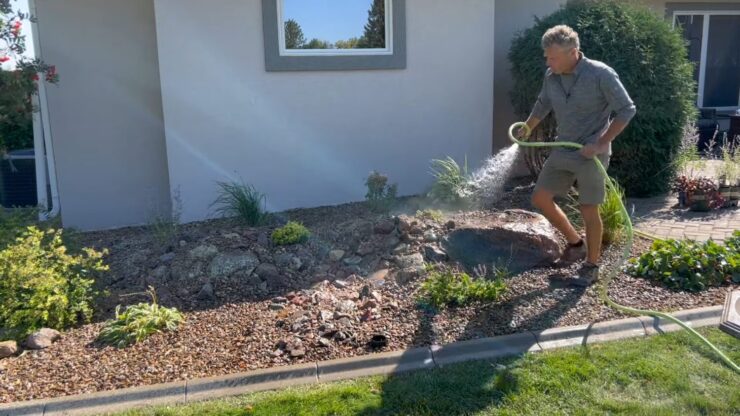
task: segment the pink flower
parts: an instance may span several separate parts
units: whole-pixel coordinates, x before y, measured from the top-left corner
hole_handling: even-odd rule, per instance
[[[8,56],[0,56],[0,63],[2,63],[6,62],[10,60],[10,57]]]

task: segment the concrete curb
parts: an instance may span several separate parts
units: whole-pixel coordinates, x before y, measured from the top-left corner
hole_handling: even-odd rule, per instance
[[[640,337],[679,330],[679,326],[661,319],[637,317],[577,326],[555,328],[534,332],[526,332],[420,348],[359,356],[349,358],[287,366],[216,377],[57,398],[5,404],[0,404],[0,416],[85,415],[124,411],[137,407],[178,404],[300,385],[313,384],[376,375],[383,375],[416,370],[438,368],[455,363],[476,360],[486,360],[577,345],[585,345],[635,337]],[[694,328],[719,325],[724,306],[720,305],[677,312],[672,314]]]

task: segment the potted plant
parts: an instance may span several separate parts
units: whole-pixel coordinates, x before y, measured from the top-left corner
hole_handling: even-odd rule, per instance
[[[711,209],[716,209],[722,207],[725,201],[719,190],[718,186],[710,179],[705,177],[691,178],[684,176],[680,176],[674,181],[673,190],[679,194],[679,205],[682,207],[688,207],[692,210],[697,211],[708,211]]]

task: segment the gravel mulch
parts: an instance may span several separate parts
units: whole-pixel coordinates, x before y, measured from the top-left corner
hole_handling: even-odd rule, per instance
[[[390,256],[368,259],[369,274],[358,273],[366,264],[351,266],[324,265],[327,250],[342,247],[349,252],[357,249],[358,241],[346,242],[342,225],[377,217],[358,204],[288,212],[284,216],[304,222],[321,241],[290,253],[309,265],[294,273],[302,285],[289,291],[270,287],[262,290],[230,283],[215,284],[217,300],[201,301],[193,296],[204,281],[196,276],[193,281],[162,278],[154,281],[166,304],[186,311],[184,324],[177,332],[157,334],[124,350],[102,345],[95,340],[102,326],[100,321],[64,332],[62,339],[47,349],[23,352],[20,356],[0,360],[0,403],[78,394],[203,377],[408,348],[511,333],[622,318],[623,314],[601,304],[595,287],[584,289],[553,284],[551,276],[575,271],[575,267],[533,269],[507,279],[508,289],[501,301],[433,311],[417,305],[418,292],[424,276],[396,281]],[[83,235],[84,244],[111,249],[111,271],[105,283],[113,293],[110,303],[99,304],[98,316],[108,318],[113,304],[122,302],[121,294],[139,290],[152,281],[150,273],[131,273],[132,258],[145,249],[153,260],[136,270],[157,270],[163,252],[184,259],[192,248],[206,241],[222,251],[254,246],[264,230],[240,230],[237,237],[223,235],[234,228],[220,221],[183,226],[183,246],[158,248],[156,242],[141,228]],[[619,273],[608,290],[615,301],[637,307],[669,311],[721,304],[731,285],[698,293],[679,292]],[[531,186],[525,183],[509,192],[496,208],[526,207]],[[613,246],[604,253],[605,268],[613,267],[621,248]],[[632,254],[644,252],[649,246],[648,240],[636,239]],[[370,345],[371,338],[381,335],[388,341],[385,345]],[[266,254],[256,249],[262,261],[279,257],[276,253]],[[176,264],[166,270],[178,270]]]

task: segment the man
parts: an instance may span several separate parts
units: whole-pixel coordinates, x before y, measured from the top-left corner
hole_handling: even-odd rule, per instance
[[[531,131],[553,110],[557,125],[558,141],[568,141],[583,144],[583,149],[555,148],[545,163],[537,181],[531,202],[566,238],[568,245],[560,261],[564,264],[570,264],[585,259],[577,274],[570,282],[580,286],[587,286],[598,280],[603,226],[599,213],[599,205],[605,201],[605,181],[592,159],[597,156],[607,167],[611,153],[611,142],[622,132],[636,112],[635,106],[619,79],[617,73],[604,63],[586,58],[581,51],[578,34],[568,26],[560,25],[549,29],[542,38],[542,46],[548,65],[541,92],[526,123]],[[556,195],[564,196],[576,181],[579,193],[579,204],[586,231],[585,241],[577,232],[561,209],[553,200]],[[610,119],[612,113],[616,114],[614,118]],[[523,129],[518,134],[523,137]]]

